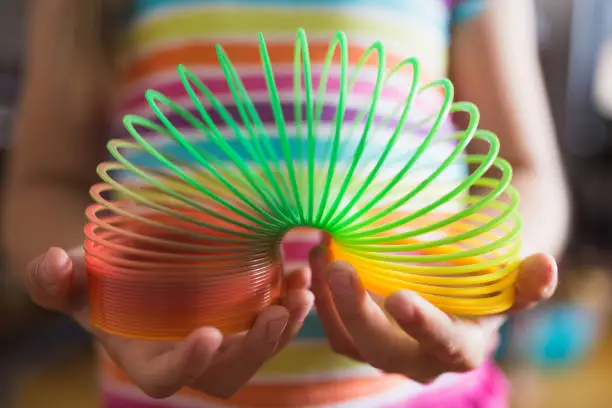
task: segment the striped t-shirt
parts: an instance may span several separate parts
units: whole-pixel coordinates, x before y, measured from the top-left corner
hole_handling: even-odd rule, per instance
[[[306,29],[313,66],[313,78],[321,77],[316,64],[325,57],[330,40],[337,31],[344,31],[349,39],[351,64],[375,41],[380,40],[385,45],[387,62],[391,67],[408,56],[418,57],[422,67],[422,81],[429,82],[446,76],[448,51],[452,25],[476,15],[484,5],[480,0],[318,0],[135,0],[132,17],[125,32],[121,91],[117,98],[116,125],[113,136],[128,137],[121,125],[121,117],[128,112],[155,120],[154,115],[144,99],[144,90],[156,89],[180,104],[189,102],[175,68],[182,63],[194,73],[223,101],[232,101],[214,49],[216,43],[223,46],[254,101],[265,125],[272,126],[274,120],[265,103],[258,105],[257,98],[268,98],[257,46],[257,33],[262,32],[266,38],[280,94],[293,92],[293,68],[295,35],[298,28]],[[369,366],[338,355],[329,347],[316,314],[311,314],[296,340],[265,366],[245,388],[230,400],[222,401],[188,390],[162,402],[150,400],[131,383],[125,374],[103,354],[101,378],[104,408],[255,407],[422,407],[460,407],[476,398],[481,400],[481,389],[486,388],[484,395],[495,394],[490,381],[498,376],[492,365],[464,375],[444,375],[429,386],[422,386],[402,376],[384,374]],[[319,233],[303,230],[290,233],[284,244],[287,269],[306,265],[308,250],[319,241]],[[435,113],[443,97],[441,93],[433,92],[426,97],[417,99],[414,109],[425,115]],[[333,70],[329,79],[331,93],[338,80]],[[450,146],[438,146],[441,161],[446,155]],[[366,93],[372,86],[365,74],[362,86]],[[291,98],[282,101],[287,112],[292,112]],[[450,177],[459,180],[465,174],[458,168]],[[191,129],[186,126],[180,131],[188,137]],[[448,123],[443,128],[452,132],[452,124]],[[394,97],[383,93],[382,99]],[[155,140],[156,135],[146,135]]]

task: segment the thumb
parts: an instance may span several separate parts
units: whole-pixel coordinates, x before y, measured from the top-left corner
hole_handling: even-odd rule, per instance
[[[28,292],[33,301],[42,307],[48,309],[66,313],[71,311],[71,301],[74,297],[72,291],[75,273],[73,263],[67,252],[59,248],[51,248],[35,259],[28,266],[26,272],[26,279],[25,281]]]
[[[558,270],[556,262],[551,256],[544,254],[535,254],[525,259],[519,266],[516,287],[515,303],[512,309],[513,312],[524,310],[534,306],[539,302],[549,299],[555,292],[558,282]]]
[[[328,247],[322,245],[314,247],[310,252],[309,255],[309,264],[311,271],[311,277],[313,286],[320,286],[324,281],[324,271],[328,264],[332,262],[332,257]]]

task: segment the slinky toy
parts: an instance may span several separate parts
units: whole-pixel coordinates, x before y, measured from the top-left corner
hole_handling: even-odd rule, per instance
[[[411,57],[389,68],[383,45],[375,42],[364,55],[350,55],[345,34],[336,34],[324,59],[312,64],[305,31],[299,30],[295,46],[293,93],[279,92],[265,40],[259,36],[262,71],[267,86],[268,104],[255,103],[221,45],[216,50],[232,102],[232,109],[183,65],[177,70],[194,110],[189,109],[151,89],[144,95],[158,119],[154,121],[127,114],[123,123],[134,140],[111,140],[108,147],[114,161],[102,163],[97,170],[103,182],[90,189],[95,204],[88,208],[85,245],[93,324],[102,330],[122,336],[149,339],[178,339],[198,327],[212,325],[229,334],[248,329],[259,311],[281,297],[283,279],[281,241],[294,228],[315,228],[330,234],[333,257],[353,264],[367,290],[382,297],[400,289],[414,290],[447,313],[469,317],[506,311],[513,302],[515,272],[519,260],[521,223],[517,213],[518,195],[511,185],[511,166],[498,156],[499,144],[496,135],[478,128],[479,112],[473,104],[453,101],[453,86],[446,78],[421,86],[419,61]],[[426,114],[411,111],[415,100],[432,88],[440,88],[445,96],[442,106]],[[454,113],[469,116],[466,128],[448,133],[441,131]],[[469,155],[465,148],[476,139],[488,146],[487,154]],[[465,177],[457,183],[444,175],[456,168],[466,168]],[[145,132],[167,137],[172,143],[158,144],[149,142]],[[176,128],[179,121],[193,128],[197,136],[186,137]],[[366,73],[375,77],[369,89],[358,79]],[[261,115],[272,115],[276,127],[264,126]],[[331,102],[327,91],[333,87],[339,91]],[[332,125],[321,125],[321,117],[332,117]],[[339,81],[329,81],[331,71],[338,74]]]

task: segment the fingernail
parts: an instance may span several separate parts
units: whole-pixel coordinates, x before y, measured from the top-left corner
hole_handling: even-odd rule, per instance
[[[551,298],[553,296],[556,289],[556,286],[554,285],[547,285],[549,286],[545,286],[541,292],[541,295],[542,299],[546,300]]]
[[[416,297],[414,293],[407,291],[403,291],[396,294],[395,296],[401,296],[398,298],[394,298],[391,303],[396,305],[392,309],[392,314],[396,321],[401,324],[409,324],[413,322],[416,314],[414,305]]]
[[[328,283],[334,295],[340,297],[346,297],[351,296],[354,290],[354,284],[352,275],[350,273],[342,272],[332,272],[328,278]]]
[[[286,317],[278,318],[269,322],[267,325],[266,333],[266,337],[268,341],[274,342],[278,341],[283,332],[286,327],[288,321]]]
[[[47,288],[51,287],[56,286],[57,282],[50,278],[49,274],[47,273],[49,264],[51,259],[50,249],[43,256],[41,260],[36,268],[34,272],[37,281],[42,287]]]
[[[430,304],[424,298],[417,293],[416,293],[412,291],[406,290],[402,292],[403,294],[406,298],[411,307],[415,306],[418,307],[426,307]]]
[[[60,268],[66,265],[69,259],[67,255],[63,251],[59,251],[59,254],[56,254],[58,250],[52,248],[46,252],[34,272],[37,282],[44,288],[49,291],[56,291],[61,285],[60,281],[54,277],[49,273],[49,269],[53,261],[54,255],[58,256],[57,263],[59,264]]]
[[[551,298],[554,294],[557,288],[558,282],[558,268],[556,263],[552,262],[549,266],[548,272],[547,274],[550,278],[550,283],[544,288],[543,294],[547,300],[548,299]]]

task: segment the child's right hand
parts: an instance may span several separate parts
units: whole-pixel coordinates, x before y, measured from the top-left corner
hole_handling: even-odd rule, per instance
[[[281,305],[270,306],[259,315],[252,329],[244,335],[225,337],[215,328],[205,327],[195,330],[183,341],[174,343],[133,340],[110,335],[90,326],[83,251],[79,249],[68,252],[57,248],[52,248],[31,262],[27,269],[26,282],[30,296],[41,307],[68,314],[95,336],[111,357],[145,393],[154,398],[164,398],[172,395],[184,387],[190,387],[212,396],[222,398],[230,397],[240,389],[258,370],[266,362],[298,332],[313,303],[313,294],[309,291],[310,277],[307,271],[294,272],[287,277],[285,296]]]

